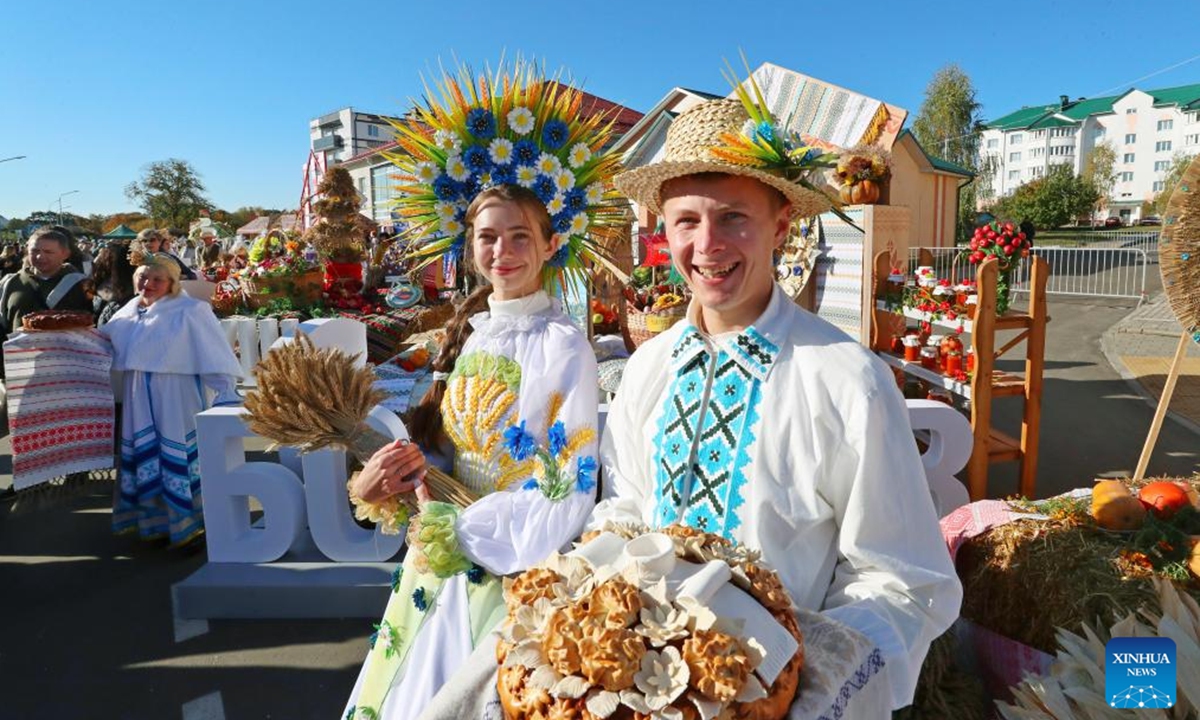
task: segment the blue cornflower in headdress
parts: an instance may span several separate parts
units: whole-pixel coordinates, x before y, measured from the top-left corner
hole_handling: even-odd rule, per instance
[[[471,110],[467,113],[466,124],[469,132],[475,137],[482,140],[490,140],[495,136],[496,130],[496,121],[494,116],[491,111],[483,108],[476,108]]]
[[[569,133],[568,124],[561,120],[551,120],[544,125],[542,132],[542,142],[545,147],[552,150],[558,150],[566,143]]]
[[[552,456],[558,456],[568,443],[564,423],[560,420],[554,423],[548,430],[549,451]]]
[[[492,171],[492,180],[494,185],[513,185],[517,184],[516,177],[516,169],[510,164],[495,167]]]
[[[568,247],[565,243],[545,262],[549,265],[559,268],[565,267],[568,256]]]
[[[553,216],[552,221],[553,228],[555,233],[568,233],[571,229],[574,214],[568,210],[564,210]]]
[[[586,209],[587,205],[586,191],[582,188],[576,187],[566,192],[564,196],[564,206],[571,214],[575,214]]]
[[[598,466],[597,462],[593,456],[586,456],[579,459],[577,465],[577,478],[576,485],[579,490],[585,492],[591,491],[595,487],[596,481],[596,473]]]
[[[504,447],[512,458],[518,462],[526,460],[535,453],[537,447],[535,438],[525,430],[525,421],[521,421],[519,425],[513,425],[504,431]]]
[[[515,143],[513,149],[513,156],[515,164],[521,166],[527,166],[534,165],[540,156],[540,151],[535,143],[531,140],[525,139]]]
[[[484,147],[477,145],[473,145],[463,153],[463,160],[467,167],[474,173],[478,175],[486,171],[489,167],[491,163],[488,152]]]
[[[433,190],[438,199],[442,201],[449,202],[458,199],[459,193],[459,187],[457,182],[447,175],[441,175],[433,182]]]
[[[768,143],[773,142],[775,135],[775,129],[769,122],[763,121],[756,126],[756,132],[758,136]]]
[[[554,198],[557,193],[557,189],[553,179],[545,175],[541,175],[535,180],[532,189],[542,203],[548,203]]]
[[[481,189],[479,180],[477,176],[473,176],[459,184],[460,193],[460,197],[468,203],[474,199]]]

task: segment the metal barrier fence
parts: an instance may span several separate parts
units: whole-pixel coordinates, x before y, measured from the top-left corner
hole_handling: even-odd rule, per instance
[[[1112,247],[1034,247],[1033,252],[1046,260],[1051,271],[1046,290],[1049,294],[1130,299],[1137,300],[1139,304],[1146,299],[1147,270],[1152,261],[1149,253],[1157,260],[1157,233],[1153,233],[1153,244],[1148,238],[1134,246]],[[910,252],[910,268],[917,267],[920,251],[925,249],[932,255],[934,271],[937,277],[957,282],[974,277],[974,268],[960,252],[958,248],[913,248]],[[1028,292],[1029,265],[1023,262],[1013,277],[1012,292]]]

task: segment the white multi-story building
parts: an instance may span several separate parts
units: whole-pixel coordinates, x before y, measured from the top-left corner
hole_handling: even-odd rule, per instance
[[[383,145],[392,139],[392,127],[388,122],[399,118],[361,112],[348,107],[321,116],[310,121],[310,146],[324,161],[323,167],[327,167]]]
[[[1103,142],[1114,148],[1116,177],[1107,206],[1107,215],[1120,217],[1127,225],[1141,218],[1141,205],[1163,189],[1165,176],[1175,156],[1200,153],[1200,84],[1186,86],[1145,91],[1133,89],[1117,96],[1072,100],[1063,95],[1058,104],[1026,107],[987,123],[981,139],[980,153],[992,162],[991,186],[994,197],[1006,196],[1022,184],[1044,176],[1051,166],[1063,163],[1079,174],[1091,150]]]

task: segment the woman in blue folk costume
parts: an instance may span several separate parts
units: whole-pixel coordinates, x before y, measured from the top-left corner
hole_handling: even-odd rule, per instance
[[[566,316],[550,292],[583,273],[585,259],[611,267],[598,248],[618,227],[623,214],[608,189],[617,159],[602,152],[610,128],[600,116],[581,117],[582,93],[545,77],[530,66],[519,65],[511,72],[476,78],[466,69],[440,83],[441,98],[417,109],[413,123],[395,126],[402,151],[389,158],[402,170],[401,205],[422,266],[439,261],[448,272],[462,259],[491,285],[473,293],[448,326],[446,341],[434,363],[435,383],[410,423],[415,444],[392,444],[378,452],[350,487],[361,514],[386,521],[399,504],[393,494],[414,488],[408,476],[425,461],[417,445],[453,456],[454,476],[481,498],[466,508],[426,500],[417,483],[421,511],[410,519],[408,553],[394,577],[393,592],[345,711],[344,718],[415,718],[505,613],[500,577],[525,570],[577,537],[595,502],[598,392],[595,357],[584,333]]]

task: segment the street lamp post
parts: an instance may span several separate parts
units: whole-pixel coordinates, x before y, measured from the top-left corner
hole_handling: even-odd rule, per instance
[[[63,220],[62,215],[63,206],[62,205],[62,198],[68,195],[80,192],[79,190],[73,190],[60,194],[58,198],[58,224],[62,225]]]

